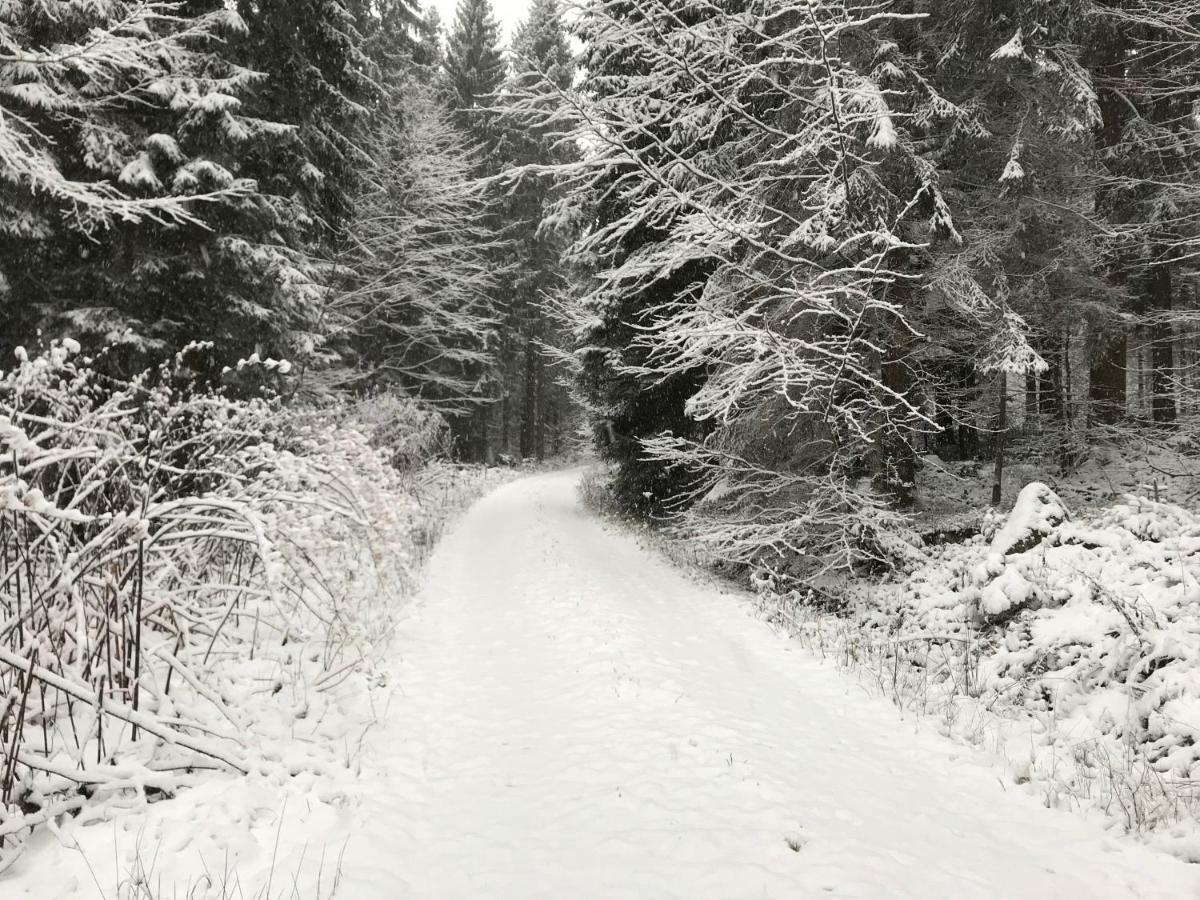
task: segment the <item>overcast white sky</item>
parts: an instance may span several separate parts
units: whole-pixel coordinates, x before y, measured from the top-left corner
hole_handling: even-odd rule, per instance
[[[491,0],[496,17],[501,25],[502,33],[505,43],[510,41],[514,27],[526,16],[529,0]],[[444,26],[448,31],[454,20],[458,0],[432,0],[440,15]],[[424,0],[422,5],[427,7],[431,0]]]

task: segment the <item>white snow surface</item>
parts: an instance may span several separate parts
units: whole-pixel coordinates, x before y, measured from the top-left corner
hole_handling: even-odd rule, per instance
[[[578,471],[536,476],[501,488],[479,503],[435,553],[423,602],[397,633],[391,699],[364,752],[364,798],[345,855],[339,899],[358,900],[405,898],[605,898],[912,898],[1200,897],[1200,870],[1039,802],[1001,780],[991,760],[922,728],[754,618],[740,598],[689,578],[640,547],[636,538],[591,519],[577,500]]]

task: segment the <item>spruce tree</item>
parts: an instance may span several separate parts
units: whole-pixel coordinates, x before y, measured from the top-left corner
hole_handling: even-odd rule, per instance
[[[610,3],[589,4],[583,18],[591,54],[583,87],[573,98],[583,124],[572,137],[590,153],[564,171],[582,185],[596,212],[574,252],[595,262],[596,271],[575,317],[583,379],[598,414],[601,437],[619,464],[615,486],[623,506],[653,513],[687,508],[688,529],[728,558],[747,563],[796,562],[810,571],[907,557],[904,520],[887,506],[912,490],[912,475],[903,471],[914,433],[932,426],[904,378],[912,352],[890,353],[889,342],[918,338],[909,320],[921,296],[911,286],[929,244],[957,232],[936,168],[907,124],[927,114],[932,102],[906,83],[885,28],[898,12],[871,16],[840,2],[769,4],[764,17],[748,15],[737,1],[686,7],[659,1],[627,9]]]
[[[638,279],[596,278],[598,268],[618,272],[622,264],[665,245],[670,239],[670,217],[656,217],[650,209],[630,227],[630,217],[646,204],[645,183],[639,175],[639,163],[665,164],[674,150],[669,143],[675,124],[661,119],[624,131],[620,143],[595,141],[589,149],[595,154],[589,174],[574,181],[573,202],[582,209],[582,231],[593,236],[572,250],[571,258],[586,275],[580,296],[572,305],[576,315],[569,325],[580,393],[589,410],[600,455],[615,464],[613,496],[621,510],[649,517],[663,516],[697,481],[691,468],[647,456],[642,442],[664,434],[701,439],[710,428],[687,414],[686,402],[702,386],[702,372],[692,369],[649,378],[635,373],[649,362],[649,350],[636,339],[644,329],[652,329],[669,304],[701,293],[717,262],[715,255],[701,255]],[[665,95],[671,87],[656,76],[658,63],[626,38],[629,33],[645,33],[657,24],[643,3],[589,3],[572,28],[586,49],[582,64],[584,79],[576,91],[616,110],[656,83]]]
[[[398,17],[374,20],[365,47],[376,67],[382,97],[373,109],[362,145],[371,162],[362,169],[344,249],[336,266],[342,277],[327,311],[326,326],[333,346],[352,367],[334,373],[346,387],[389,385],[438,408],[457,422],[469,417],[480,400],[479,379],[495,366],[494,284],[488,255],[494,243],[483,184],[474,175],[475,160],[444,102],[440,81],[431,66],[438,50],[437,15],[411,23]]]
[[[496,153],[508,168],[501,187],[495,191],[506,258],[501,288],[508,301],[505,331],[501,338],[506,349],[499,431],[502,449],[511,453],[511,433],[516,429],[520,456],[542,458],[547,450],[547,436],[554,443],[569,417],[569,398],[547,366],[545,347],[559,343],[548,307],[565,292],[568,282],[559,259],[571,236],[572,221],[562,215],[566,202],[562,187],[552,175],[553,166],[565,164],[579,155],[569,143],[558,141],[552,120],[574,78],[575,68],[557,0],[534,0],[527,20],[519,26],[514,37],[512,70],[502,92],[508,111],[499,119],[500,138]]]
[[[449,101],[459,127],[479,144],[486,144],[494,137],[491,125],[492,118],[486,111],[491,105],[505,77],[505,65],[501,48],[499,26],[495,20],[490,0],[460,0],[453,25],[449,32],[444,62],[450,89]]]
[[[1200,88],[1200,63],[1195,52],[1196,13],[1189,5],[1161,0],[1104,0],[1094,5],[1085,44],[1104,119],[1098,134],[1104,170],[1096,206],[1118,236],[1109,258],[1110,275],[1128,293],[1127,318],[1137,323],[1137,343],[1149,352],[1139,353],[1134,368],[1138,380],[1148,363],[1148,397],[1143,409],[1127,402],[1124,389],[1125,339],[1118,329],[1107,363],[1096,372],[1101,384],[1092,396],[1110,405],[1101,421],[1113,421],[1127,411],[1164,425],[1176,421],[1183,371],[1176,358],[1176,321],[1188,313],[1180,309],[1184,286],[1195,271],[1195,248],[1200,240],[1200,156],[1194,95]]]
[[[913,80],[962,115],[924,117],[916,131],[932,146],[963,242],[934,255],[928,281],[936,304],[914,324],[931,338],[922,351],[919,379],[929,387],[943,432],[934,445],[944,452],[955,450],[955,434],[968,456],[990,448],[995,461],[994,502],[1000,501],[1010,396],[1029,394],[1027,432],[1034,434],[1043,422],[1050,457],[1069,463],[1078,451],[1080,408],[1071,384],[1070,358],[1086,338],[1083,329],[1101,329],[1117,299],[1101,275],[1101,243],[1091,219],[1091,186],[1097,169],[1093,133],[1101,118],[1088,74],[1078,55],[1083,16],[1076,4],[997,3],[986,7],[963,0],[951,0],[932,8],[913,36]],[[950,329],[938,320],[948,309],[967,314]]]
[[[420,19],[415,29],[416,37],[412,54],[413,64],[421,70],[432,73],[439,72],[443,67],[445,55],[442,45],[444,34],[441,18],[436,8],[431,6]]]
[[[501,163],[495,151],[498,136],[494,104],[505,75],[505,64],[500,45],[500,32],[489,0],[460,0],[449,34],[443,63],[446,99],[456,127],[467,138],[474,155],[474,174],[478,177],[494,176],[501,169]],[[452,422],[459,448],[470,458],[491,460],[495,455],[492,418],[504,391],[493,366],[477,371],[478,405],[472,416]],[[496,270],[505,263],[494,247],[489,264]],[[498,231],[502,223],[493,215],[486,225],[491,231]],[[492,300],[497,309],[502,305],[497,294]]]
[[[365,54],[355,18],[343,0],[238,0],[237,7],[249,30],[237,49],[241,62],[266,75],[253,94],[252,109],[266,118],[292,126],[291,138],[256,144],[246,164],[272,193],[300,199],[308,215],[302,224],[307,239],[318,244],[336,241],[338,230],[350,213],[357,168],[367,160],[357,146],[356,138],[363,130],[369,106],[377,90],[371,61]]]
[[[248,350],[297,325],[313,298],[312,269],[293,252],[286,235],[293,212],[289,199],[271,196],[242,164],[252,145],[285,139],[288,128],[245,111],[245,98],[262,78],[228,59],[228,42],[245,33],[242,21],[220,3],[192,4],[181,10],[163,4],[102,3],[57,5],[53,14],[41,3],[7,4],[0,24],[6,44],[43,61],[30,66],[5,63],[4,126],[18,153],[4,153],[4,260],[19,261],[5,276],[6,340],[28,340],[38,328],[54,335],[64,331],[94,346],[115,341],[109,364],[132,369],[195,338],[217,341],[222,356]]]

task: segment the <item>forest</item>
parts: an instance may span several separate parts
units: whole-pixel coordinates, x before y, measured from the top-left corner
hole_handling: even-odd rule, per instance
[[[399,0],[390,4],[10,3],[4,17],[4,354],[64,337],[80,344],[102,374],[127,379],[197,342],[188,363],[206,384],[236,381],[225,369],[247,358],[286,360],[289,372],[242,380],[243,393],[269,388],[294,405],[391,390],[447,417],[459,459],[539,459],[562,450],[583,419],[617,469],[616,500],[625,510],[652,517],[687,508],[731,525],[721,550],[749,560],[762,549],[831,540],[839,564],[876,554],[922,496],[923,455],[989,464],[999,505],[1007,448],[1035,449],[1049,468],[1072,469],[1099,443],[1184,450],[1196,418],[1197,11],[1183,2],[585,4],[566,17],[556,3],[537,3],[507,49],[488,3],[464,3],[451,27]]]
[[[754,592],[766,619],[873,678],[902,707],[946,710],[965,698],[1076,723],[1091,743],[1056,733],[1026,757],[1022,776],[1118,816],[1131,831],[1173,827],[1196,812],[1200,704],[1200,312],[1200,1],[1176,0],[535,0],[507,39],[489,0],[460,0],[453,21],[408,0],[0,0],[0,746],[0,874],[17,860],[33,830],[106,799],[170,797],[203,769],[255,772],[292,725],[284,708],[248,743],[242,710],[259,679],[338,717],[329,689],[369,682],[372,653],[393,631],[380,596],[402,603],[453,511],[517,469],[593,453],[601,463],[582,483],[586,504]],[[1122,700],[1089,701],[1116,684],[1131,686]]]

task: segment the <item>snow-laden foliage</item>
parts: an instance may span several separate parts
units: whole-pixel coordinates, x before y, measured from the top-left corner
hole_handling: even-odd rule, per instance
[[[674,388],[690,433],[666,430],[676,411],[663,409],[647,434],[634,434],[639,454],[692,476],[670,499],[687,508],[684,526],[735,559],[807,554],[817,567],[907,556],[901,520],[884,508],[888,496],[911,496],[911,437],[934,426],[905,385],[908,348],[919,337],[908,322],[918,301],[913,284],[928,244],[956,235],[935,171],[890,105],[895,93],[874,75],[874,62],[892,52],[883,37],[911,17],[899,12],[837,3],[673,4],[614,2],[588,3],[577,26],[596,65],[569,99],[578,123],[571,140],[588,150],[582,164],[559,167],[600,217],[573,250],[577,258],[596,269],[587,291],[570,312],[585,382],[600,383],[592,397],[619,447],[643,391]],[[965,115],[943,100],[943,116]]]
[[[245,65],[238,52],[264,25],[256,16],[253,28],[227,6],[105,0],[91,3],[8,3],[0,8],[0,276],[0,300],[6,313],[4,352],[42,332],[76,334],[90,349],[120,343],[107,360],[126,377],[195,337],[214,340],[229,357],[265,347],[294,356],[311,342],[325,274],[307,253],[315,216],[307,198],[284,184],[298,163],[264,157],[263,148],[294,148],[298,135],[282,109],[251,101],[264,86],[264,74]]]
[[[89,232],[118,220],[169,223],[198,222],[199,204],[229,200],[247,192],[246,184],[200,171],[197,161],[186,159],[169,135],[149,135],[140,149],[130,146],[117,122],[129,102],[166,109],[195,118],[215,112],[229,117],[239,104],[235,96],[255,77],[249,70],[232,70],[220,78],[209,74],[203,49],[224,33],[244,27],[236,15],[224,8],[192,19],[179,14],[178,3],[104,1],[85,4],[11,2],[0,8],[0,181],[9,187],[0,198],[0,233],[45,237],[56,213]],[[63,169],[63,138],[68,135],[84,149],[85,175]]]
[[[1087,428],[1129,413],[1174,421],[1195,377],[1194,365],[1177,365],[1180,347],[1195,341],[1185,306],[1195,287],[1178,283],[1179,234],[1190,231],[1194,202],[1178,179],[1195,155],[1166,84],[1195,78],[1190,64],[1171,60],[1186,27],[1161,4],[1148,4],[1130,40],[1108,32],[1117,13],[1107,3],[858,4],[767,0],[750,3],[596,0],[583,6],[573,26],[584,47],[584,78],[538,119],[532,91],[513,104],[535,123],[556,128],[585,158],[553,168],[572,189],[584,230],[572,254],[585,276],[577,301],[564,307],[600,447],[618,464],[614,488],[623,508],[653,517],[682,512],[682,528],[734,561],[763,563],[799,577],[862,563],[904,564],[917,557],[905,522],[919,504],[917,446],[993,458],[996,504],[1003,493],[1005,448],[1021,431],[1045,433],[1056,463],[1070,467],[1083,458]],[[1142,131],[1141,151],[1151,157],[1175,140],[1169,186],[1113,180],[1120,151]],[[1161,252],[1138,253],[1107,212],[1167,214],[1169,192],[1172,225],[1156,224]],[[1119,313],[1135,297],[1142,361],[1131,364],[1110,337],[1136,321]],[[1137,412],[1126,401],[1126,368],[1148,362],[1154,375],[1136,390],[1157,398]],[[1122,77],[1141,100],[1121,103]],[[1105,153],[1097,144],[1126,127]]]
[[[379,113],[377,135],[370,145],[371,165],[361,174],[367,188],[357,200],[358,207],[349,229],[350,247],[338,262],[346,276],[345,288],[337,292],[326,311],[332,343],[350,342],[371,368],[356,375],[364,381],[399,385],[410,395],[449,411],[461,412],[482,400],[481,383],[495,363],[495,334],[498,322],[492,294],[494,282],[488,254],[493,244],[482,185],[472,174],[473,158],[445,109],[439,108],[430,86],[406,77],[393,86],[391,107]]]
[[[200,781],[211,768],[283,779],[333,765],[364,723],[346,717],[337,689],[349,680],[363,690],[398,609],[413,587],[415,573],[455,503],[447,493],[427,497],[429,480],[450,484],[414,459],[437,445],[433,439],[394,445],[387,427],[421,417],[401,403],[361,429],[349,413],[287,411],[265,400],[239,401],[192,383],[188,362],[207,348],[191,346],[171,363],[125,384],[95,373],[69,340],[36,357],[25,354],[0,380],[0,734],[5,750],[0,780],[0,860],[13,859],[31,830],[66,813],[90,822],[161,799]],[[260,382],[276,377],[277,363],[245,364],[230,377],[250,378],[250,368],[264,369]],[[399,453],[408,468],[403,473],[391,464]]]
[[[577,232],[563,185],[554,173],[555,165],[579,158],[579,149],[569,142],[558,140],[553,120],[562,107],[562,93],[572,85],[576,71],[559,0],[531,0],[527,19],[514,31],[508,73],[496,102],[502,106],[493,123],[499,137],[491,157],[505,168],[491,186],[492,205],[501,243],[498,257],[499,295],[505,299],[498,372],[500,393],[498,448],[504,455],[540,459],[559,451],[571,420],[570,396],[561,384],[560,374],[547,363],[548,348],[560,348],[565,342],[553,318],[552,309],[571,289],[571,278],[561,256]]]
[[[766,611],[820,649],[867,668],[899,704],[943,716],[952,730],[984,742],[1005,755],[1018,782],[1032,781],[1052,805],[1098,806],[1132,829],[1160,829],[1166,842],[1198,809],[1194,786],[1200,765],[1200,516],[1179,506],[1129,494],[1113,505],[1074,515],[1046,484],[1027,484],[1007,516],[988,516],[983,531],[967,541],[930,548],[927,559],[899,583],[856,587],[847,603],[846,619],[816,616],[806,610],[812,600],[767,577],[758,580]],[[1193,859],[1200,851],[1194,833],[1173,848]]]

